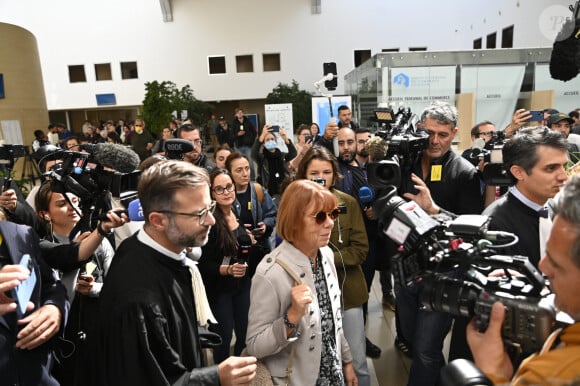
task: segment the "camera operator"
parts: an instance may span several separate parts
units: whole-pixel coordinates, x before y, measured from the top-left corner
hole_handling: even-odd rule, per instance
[[[428,146],[408,170],[402,170],[402,190],[405,198],[414,200],[429,214],[439,214],[443,209],[458,214],[479,214],[483,209],[483,198],[480,179],[475,167],[451,149],[452,140],[457,133],[457,109],[447,103],[436,101],[424,110],[421,117],[422,126],[429,135]],[[438,379],[440,370],[445,362],[442,352],[443,341],[451,325],[451,318],[448,314],[421,310],[419,298],[423,286],[408,288],[396,286],[396,312],[404,341],[412,343],[413,361],[409,374],[408,385],[435,385]],[[463,351],[463,347],[454,348],[452,344],[451,350]]]
[[[519,242],[515,245],[504,250],[503,253],[527,256],[532,264],[536,267],[543,253],[543,247],[550,228],[550,221],[548,217],[548,201],[557,194],[567,178],[565,167],[567,163],[567,146],[566,141],[562,135],[545,127],[531,127],[522,129],[517,133],[504,146],[502,150],[504,167],[510,173],[514,184],[507,193],[487,208],[482,214],[492,217],[488,229],[513,232],[519,237]]]
[[[544,385],[548,384],[557,385],[569,384],[580,379],[580,298],[578,294],[580,290],[580,256],[579,252],[580,238],[580,176],[573,176],[564,187],[554,209],[555,216],[553,226],[546,247],[546,253],[538,265],[549,280],[551,288],[555,295],[555,302],[557,307],[568,314],[575,320],[574,324],[563,329],[557,330],[546,340],[540,353],[532,355],[525,360],[514,375],[514,368],[504,347],[501,335],[501,328],[505,315],[504,307],[498,302],[494,303],[488,328],[484,333],[480,333],[473,322],[468,326],[467,335],[469,344],[474,356],[476,365],[496,384],[509,382],[513,385]]]
[[[200,135],[200,128],[191,124],[184,124],[178,129],[177,138],[188,140],[192,143],[193,147],[192,151],[184,154],[184,160],[204,169],[211,173],[216,166],[211,159],[206,156],[203,152],[203,142]]]

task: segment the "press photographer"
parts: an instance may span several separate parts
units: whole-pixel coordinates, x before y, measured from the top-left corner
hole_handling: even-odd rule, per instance
[[[414,200],[430,214],[440,213],[443,209],[458,214],[479,214],[483,209],[483,195],[481,189],[481,182],[476,168],[451,149],[452,140],[457,133],[457,109],[447,103],[435,101],[421,113],[422,128],[428,133],[428,146],[410,161],[405,161],[410,166],[403,166],[400,171],[401,175],[399,194],[408,199]],[[423,310],[420,306],[421,285],[411,289],[399,285],[395,287],[397,303],[397,316],[400,327],[398,341],[403,340],[406,346],[412,346],[413,360],[409,375],[409,385],[435,385],[441,368],[445,363],[442,351],[444,339],[451,325],[451,319],[448,314]],[[451,341],[451,355],[463,356],[468,349],[465,342],[457,342]],[[415,146],[421,140],[415,140],[410,143],[406,141],[399,141],[399,148],[409,149],[408,153],[413,155]],[[391,179],[392,175],[377,176],[382,179]],[[389,146],[389,152],[393,151],[392,140]],[[396,246],[392,245],[391,255],[395,252]],[[371,179],[369,170],[369,183]]]
[[[515,373],[502,341],[501,330],[506,314],[505,309],[500,302],[493,305],[488,328],[485,332],[479,332],[474,323],[470,324],[467,333],[469,344],[474,356],[476,365],[496,384],[509,383],[513,385],[546,384],[571,384],[580,380],[580,338],[580,298],[578,294],[580,290],[580,262],[579,258],[580,232],[580,176],[573,176],[562,190],[554,211],[555,215],[552,229],[546,247],[546,253],[539,264],[541,270],[549,279],[551,288],[555,294],[555,304],[561,310],[567,313],[575,320],[575,324],[554,332],[546,341],[541,351],[525,360]]]

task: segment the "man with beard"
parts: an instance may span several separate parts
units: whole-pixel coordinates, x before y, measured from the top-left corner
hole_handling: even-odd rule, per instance
[[[216,166],[203,152],[203,145],[200,133],[200,128],[191,124],[185,124],[179,128],[177,138],[185,139],[191,142],[194,148],[191,152],[184,154],[184,161],[190,162],[194,165],[204,168],[210,173]]]
[[[219,385],[248,384],[255,375],[256,359],[251,357],[240,358],[230,357],[218,365],[205,367],[202,360],[191,274],[185,262],[185,248],[199,247],[207,243],[209,230],[215,222],[213,215],[216,203],[210,199],[209,178],[204,170],[182,161],[163,161],[152,166],[143,173],[139,181],[138,192],[145,221],[143,229],[124,241],[118,249],[101,292],[96,353],[97,367],[95,371],[98,385]]]
[[[422,126],[429,135],[429,144],[410,166],[402,170],[402,186],[399,193],[408,199],[414,200],[429,214],[439,214],[443,209],[458,214],[480,214],[484,205],[481,183],[476,167],[471,164],[451,149],[453,139],[457,133],[457,124],[458,116],[457,109],[447,103],[436,101],[426,108],[421,115]],[[440,370],[445,363],[442,351],[444,339],[451,325],[451,317],[445,313],[422,310],[420,299],[423,286],[420,284],[410,288],[395,285],[396,301],[396,313],[400,327],[398,340],[402,339],[412,345],[413,360],[409,375],[408,386],[417,385],[423,386],[434,385],[438,382]],[[466,342],[456,349],[452,343],[451,352],[468,347]],[[465,327],[461,334],[465,337]]]

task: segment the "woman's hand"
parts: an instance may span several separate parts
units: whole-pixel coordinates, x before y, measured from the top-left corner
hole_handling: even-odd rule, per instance
[[[311,290],[307,284],[299,284],[294,286],[291,290],[291,306],[287,313],[289,321],[294,324],[297,324],[302,317],[306,314],[308,309],[308,305],[313,302],[313,295]]]
[[[235,263],[229,267],[231,267],[231,275],[235,278],[240,278],[245,276],[248,265],[245,263],[241,264],[239,263]]]
[[[101,227],[105,233],[109,233],[113,229],[121,226],[130,221],[129,217],[128,217],[123,208],[115,208],[107,212],[106,216],[108,220],[106,220],[101,223]],[[120,212],[122,214],[116,214]]]
[[[264,125],[262,131],[260,135],[259,140],[260,143],[264,143],[265,139],[265,137],[271,130],[270,131],[271,126],[269,125]]]
[[[91,275],[80,275],[77,281],[76,286],[76,291],[84,295],[89,295],[94,283],[94,277]]]
[[[348,362],[350,363],[344,363],[343,366],[343,373],[345,381],[345,385],[350,386],[357,386],[358,384],[358,380],[356,376],[352,362]]]
[[[288,140],[287,135],[285,129],[282,127],[280,127],[279,132],[280,135],[286,144],[289,142],[289,138]]]

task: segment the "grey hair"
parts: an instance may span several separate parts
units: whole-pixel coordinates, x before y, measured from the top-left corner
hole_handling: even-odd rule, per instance
[[[421,115],[421,122],[424,123],[427,118],[434,119],[440,124],[451,124],[452,128],[453,129],[457,127],[458,116],[458,112],[456,108],[448,103],[439,101],[433,101],[428,107],[424,109]]]
[[[554,210],[554,214],[560,217],[573,225],[576,236],[570,251],[574,264],[580,268],[580,175],[574,175],[569,179],[560,192]]]

